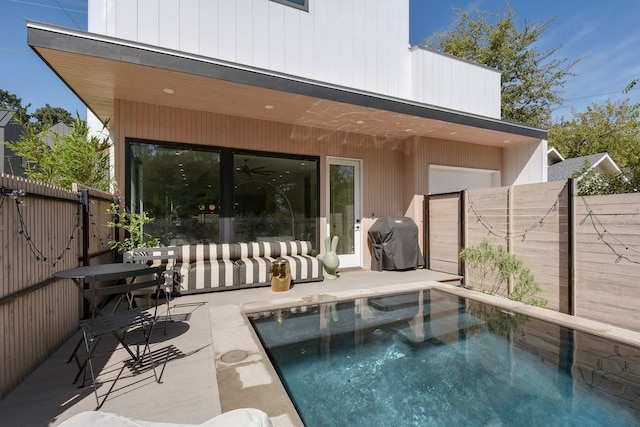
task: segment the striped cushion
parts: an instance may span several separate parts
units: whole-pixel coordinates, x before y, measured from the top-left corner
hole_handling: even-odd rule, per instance
[[[237,243],[239,249],[237,253],[237,258],[241,259],[246,258],[268,257],[272,257],[271,243],[267,242],[250,242],[248,243]]]
[[[233,244],[198,244],[194,245],[183,245],[177,256],[176,263],[191,263],[199,261],[212,260],[233,260],[237,259],[237,245]]]
[[[270,282],[271,276],[270,272],[273,258],[267,257],[259,257],[255,258],[243,258],[235,262],[237,263],[238,269],[238,280],[240,285],[245,285],[254,283],[257,284],[266,284]]]
[[[271,277],[270,270],[272,262],[276,259],[282,257],[289,261],[293,281],[302,281],[323,280],[322,263],[311,255],[312,250],[311,241],[265,242],[267,241],[230,244],[203,244],[178,246],[175,268],[180,278],[181,291],[187,293],[226,289],[234,287],[258,286],[269,284]]]
[[[182,284],[182,288],[186,291],[197,291],[208,290],[214,288],[220,288],[231,287],[238,284],[237,275],[237,267],[234,261],[228,260],[209,260],[205,261],[199,261],[191,265],[184,277],[188,280]]]
[[[306,281],[323,277],[321,261],[314,257],[303,255],[295,255],[291,256],[282,256],[281,258],[288,260],[290,265],[291,275],[293,281]]]

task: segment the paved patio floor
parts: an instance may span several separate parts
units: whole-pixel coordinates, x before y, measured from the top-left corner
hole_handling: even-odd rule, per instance
[[[433,281],[457,281],[457,276],[420,269],[406,272],[372,271],[343,272],[338,279],[294,285],[289,291],[276,293],[267,287],[182,296],[171,301],[172,316],[180,320],[168,324],[166,336],[160,323],[152,335],[152,350],[169,357],[161,384],[156,383],[151,370],[139,373],[126,369],[100,410],[144,420],[191,424],[199,424],[223,412],[239,407],[259,407],[270,415],[275,426],[296,426],[302,424],[244,315],[244,311],[257,310],[266,307],[288,306],[419,287]],[[75,363],[65,363],[81,336],[77,333],[20,385],[0,402],[0,425],[15,426],[38,426],[57,425],[77,413],[94,409],[97,403],[90,383],[81,388],[71,382],[77,370]],[[99,380],[104,384],[97,389],[102,396],[129,356],[113,342],[100,343],[108,355],[98,360]],[[249,354],[248,359],[230,362],[221,356],[235,350],[242,350]]]
[[[100,410],[143,420],[190,424],[199,424],[223,412],[240,407],[256,407],[268,413],[275,427],[303,425],[247,319],[246,314],[348,299],[370,297],[433,288],[491,304],[516,313],[520,313],[640,347],[640,333],[477,292],[457,286],[459,277],[425,270],[401,272],[381,272],[363,271],[343,272],[337,280],[295,285],[288,292],[274,293],[269,287],[184,296],[171,301],[172,314],[178,320],[168,324],[167,335],[163,334],[162,325],[152,334],[153,350],[169,357],[161,385],[155,382],[152,371],[137,373],[127,369]],[[77,370],[75,364],[66,362],[79,338],[77,333],[17,388],[0,402],[0,426],[38,426],[57,425],[79,412],[94,410],[96,403],[91,385],[81,388],[70,383]],[[129,356],[113,342],[104,344],[109,353],[99,364],[101,386],[97,389],[102,395]]]

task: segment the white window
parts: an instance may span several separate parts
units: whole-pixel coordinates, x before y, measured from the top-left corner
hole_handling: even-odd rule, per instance
[[[473,189],[499,187],[501,184],[500,171],[492,170],[468,168],[433,165],[429,165],[429,194],[439,194]]]

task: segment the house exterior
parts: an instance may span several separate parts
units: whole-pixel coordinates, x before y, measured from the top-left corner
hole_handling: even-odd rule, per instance
[[[586,165],[590,171],[594,171],[598,173],[619,173],[621,170],[615,161],[606,153],[600,153],[584,156],[574,158],[566,159],[553,147],[548,150],[548,181],[563,181],[568,179],[574,177],[583,170]],[[584,173],[576,177],[579,181],[584,175]]]
[[[0,167],[0,173],[4,173],[16,176],[26,177],[25,170],[25,164],[26,160],[22,157],[18,156],[7,146],[1,143],[5,141],[16,141],[20,140],[23,130],[22,125],[14,120],[16,112],[13,110],[0,108],[0,145],[2,148],[0,151],[0,160],[2,161]],[[66,135],[71,133],[71,128],[64,123],[60,122],[39,134],[43,142],[52,147],[56,138]]]
[[[0,173],[10,174],[17,176],[24,176],[23,159],[15,155],[11,149],[2,142],[7,141],[15,141],[19,139],[23,130],[22,126],[14,120],[16,112],[10,109],[0,108]]]
[[[366,2],[359,0],[191,0],[178,1],[120,0],[89,0],[88,32],[28,21],[28,44],[87,106],[96,129],[108,121],[113,144],[114,182],[132,210],[144,209],[156,219],[150,231],[161,236],[165,243],[308,239],[321,252],[325,235],[339,235],[340,268],[370,266],[367,231],[377,218],[409,216],[423,229],[423,195],[467,188],[546,181],[546,131],[500,121],[500,72],[427,49],[409,46],[409,0]]]

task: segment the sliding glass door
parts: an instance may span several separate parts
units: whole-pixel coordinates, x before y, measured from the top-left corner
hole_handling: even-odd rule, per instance
[[[233,156],[234,172],[233,204],[234,234],[234,241],[263,241],[308,240],[315,242],[317,234],[317,223],[318,201],[317,164],[317,160],[282,158],[271,156],[240,153]]]
[[[317,248],[318,206],[318,159],[247,152],[170,144],[128,141],[128,210],[135,212],[145,211],[155,220],[145,227],[145,231],[159,237],[163,244],[237,242],[244,241],[309,240]]]

